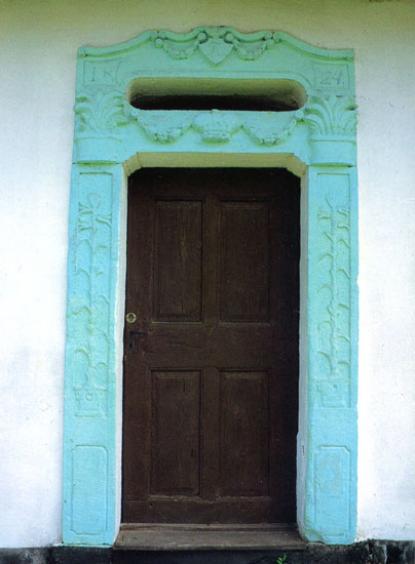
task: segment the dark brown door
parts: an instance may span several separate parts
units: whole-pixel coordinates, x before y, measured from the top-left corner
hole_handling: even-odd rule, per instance
[[[298,358],[299,184],[297,179],[284,170],[256,169],[146,169],[133,174],[129,184],[127,286],[126,312],[136,314],[137,320],[125,325],[123,467],[123,522],[229,523],[295,522],[295,460],[298,406]]]

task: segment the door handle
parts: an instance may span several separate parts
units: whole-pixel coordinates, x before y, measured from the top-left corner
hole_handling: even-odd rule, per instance
[[[126,319],[127,323],[131,324],[135,323],[137,319],[137,315],[133,312],[130,312],[126,314]]]

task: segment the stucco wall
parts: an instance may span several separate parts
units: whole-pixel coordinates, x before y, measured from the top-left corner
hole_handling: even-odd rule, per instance
[[[227,0],[183,1],[105,0],[84,2],[80,0],[0,0],[0,66],[3,78],[0,99],[1,136],[0,215],[0,314],[0,388],[2,396],[0,415],[0,546],[37,546],[60,541],[63,366],[68,202],[72,141],[76,49],[83,44],[105,45],[124,40],[148,28],[170,28],[181,32],[200,24],[228,24],[245,31],[264,29],[283,30],[321,47],[356,49],[357,100],[359,107],[358,151],[360,209],[360,368],[359,431],[359,536],[398,539],[415,538],[415,295],[415,150],[414,88],[415,84],[415,4],[413,0],[377,3],[364,0]]]

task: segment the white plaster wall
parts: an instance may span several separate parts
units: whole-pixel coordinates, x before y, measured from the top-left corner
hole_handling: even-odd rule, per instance
[[[352,47],[356,50],[357,95],[359,107],[360,276],[359,538],[415,539],[415,93],[415,1],[370,2],[366,0],[145,0],[0,0],[0,66],[2,79],[0,93],[0,313],[0,547],[36,546],[60,542],[62,407],[68,196],[72,136],[76,49],[83,44],[105,45],[129,38],[145,29],[165,27],[181,31],[203,24],[229,24],[245,31],[264,29],[284,30],[319,46],[335,48]]]

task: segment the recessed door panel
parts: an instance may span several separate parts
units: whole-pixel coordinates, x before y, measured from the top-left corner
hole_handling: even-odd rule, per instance
[[[200,469],[199,458],[200,420],[200,371],[159,371],[151,372],[152,386],[151,409],[151,478],[150,491],[152,495],[199,495],[199,473]]]
[[[254,322],[265,321],[269,319],[269,281],[270,276],[269,265],[269,214],[270,202],[247,201],[243,202],[228,202],[221,202],[220,225],[220,280],[219,293],[221,308],[221,321],[250,321]]]
[[[220,493],[224,496],[264,496],[269,494],[269,432],[268,375],[266,371],[238,371],[221,371],[221,388],[220,392],[221,406],[220,418],[221,424],[220,435],[221,477],[221,484]]]
[[[201,317],[202,291],[201,285],[202,275],[202,203],[191,201],[158,201],[155,207],[156,213],[155,217],[154,264],[154,287],[153,291],[154,313],[154,320],[167,321],[179,320],[184,321],[199,321]]]

